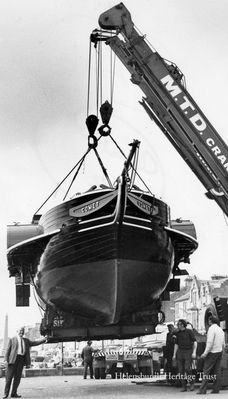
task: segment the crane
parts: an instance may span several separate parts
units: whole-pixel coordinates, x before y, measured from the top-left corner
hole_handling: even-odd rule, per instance
[[[105,41],[131,74],[132,83],[138,85],[145,95],[140,103],[150,117],[158,126],[204,186],[206,190],[206,196],[210,199],[214,199],[227,217],[228,215],[228,147],[186,89],[184,76],[175,63],[170,62],[165,59],[147,43],[145,36],[138,33],[131,18],[131,14],[122,2],[115,6],[100,15],[99,22],[101,30],[94,30],[90,38],[95,43],[100,40]]]

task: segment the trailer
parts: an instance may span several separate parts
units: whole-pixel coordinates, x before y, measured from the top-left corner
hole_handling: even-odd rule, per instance
[[[121,351],[98,351],[94,353],[94,363],[93,361],[94,373],[95,379],[105,379],[107,375],[110,375],[112,379],[123,378],[142,378],[149,377],[153,376],[153,359],[152,355],[150,351],[146,349],[142,350],[137,350],[133,350]]]

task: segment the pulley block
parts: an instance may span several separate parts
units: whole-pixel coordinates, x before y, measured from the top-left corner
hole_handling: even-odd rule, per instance
[[[109,122],[113,111],[113,108],[111,104],[106,100],[101,106],[100,109],[100,113],[102,120],[102,121],[104,125],[108,125]]]
[[[101,136],[106,136],[110,135],[111,131],[111,129],[109,125],[105,124],[101,126],[100,126],[98,130]]]
[[[97,140],[96,136],[92,135],[89,135],[88,138],[88,146],[90,149],[94,149],[96,148],[98,144],[98,140]]]
[[[91,115],[88,116],[86,120],[86,123],[90,136],[93,136],[96,130],[99,120],[96,115],[91,114]]]

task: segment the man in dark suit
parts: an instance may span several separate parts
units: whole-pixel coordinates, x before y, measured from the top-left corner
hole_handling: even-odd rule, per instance
[[[90,341],[88,341],[86,346],[83,349],[81,355],[82,358],[84,363],[84,374],[83,376],[85,380],[87,377],[87,370],[89,367],[90,373],[90,378],[93,379],[93,349],[91,346],[92,342]]]
[[[28,339],[23,337],[24,333],[24,326],[18,330],[18,335],[12,338],[10,338],[8,344],[5,355],[5,360],[7,363],[6,380],[4,394],[4,398],[8,397],[12,380],[13,380],[13,384],[11,393],[11,397],[16,398],[20,398],[21,396],[17,394],[17,389],[20,383],[22,372],[24,366],[29,366],[31,362],[30,357],[30,347],[39,345],[43,343],[47,342],[47,338],[35,341],[32,341]]]

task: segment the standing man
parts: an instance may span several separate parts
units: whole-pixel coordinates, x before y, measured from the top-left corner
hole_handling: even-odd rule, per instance
[[[88,378],[87,377],[87,372],[89,366],[90,374],[90,378],[93,379],[93,348],[91,347],[92,343],[92,341],[88,341],[86,346],[83,349],[81,355],[82,358],[84,363],[84,379]]]
[[[30,347],[42,344],[42,343],[47,342],[47,338],[37,341],[31,341],[28,339],[23,337],[24,333],[24,326],[17,331],[18,335],[12,338],[10,338],[8,344],[5,355],[5,360],[7,363],[6,380],[4,394],[4,398],[8,397],[12,380],[13,380],[13,384],[11,394],[11,398],[19,398],[22,396],[17,394],[17,389],[20,383],[22,373],[24,365],[29,366],[31,362],[30,357]]]
[[[174,348],[176,337],[174,333],[175,329],[173,324],[169,324],[167,325],[168,329],[168,332],[166,336],[165,357],[166,361],[166,366],[165,371],[166,369],[167,380],[169,380],[170,376],[170,372],[171,374],[173,369],[172,365],[172,361],[174,352]]]
[[[219,393],[221,382],[221,364],[222,352],[225,341],[224,333],[222,329],[218,324],[217,318],[211,315],[208,320],[209,328],[207,334],[206,348],[201,356],[204,360],[203,373],[202,381],[199,390],[196,394],[206,394],[207,386],[210,379],[210,373],[213,368],[213,377],[214,381],[211,393]]]
[[[174,347],[174,351],[173,360],[177,360],[178,371],[180,375],[181,383],[182,387],[181,392],[187,391],[187,383],[190,382],[190,390],[193,391],[194,389],[194,377],[191,370],[192,368],[192,360],[196,358],[196,354],[197,344],[195,336],[192,330],[186,328],[187,323],[184,319],[180,319],[177,324],[178,328],[178,332],[176,334],[176,342]]]

